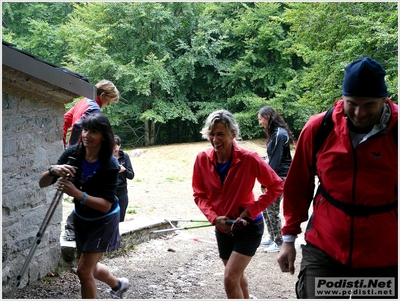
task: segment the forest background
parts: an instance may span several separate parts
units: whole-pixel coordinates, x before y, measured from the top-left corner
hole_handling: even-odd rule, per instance
[[[392,2],[152,2],[2,2],[2,39],[40,59],[83,75],[94,84],[104,78],[113,81],[122,94],[119,102],[103,109],[113,126],[114,130],[122,139],[124,147],[131,147],[201,141],[200,130],[207,115],[217,109],[227,109],[233,113],[239,122],[243,139],[264,137],[257,121],[257,110],[265,105],[271,105],[282,115],[296,136],[311,115],[325,110],[341,97],[341,88],[345,66],[353,60],[368,56],[380,62],[387,72],[386,79],[391,99],[398,103],[398,2]],[[73,106],[69,103],[66,110]]]

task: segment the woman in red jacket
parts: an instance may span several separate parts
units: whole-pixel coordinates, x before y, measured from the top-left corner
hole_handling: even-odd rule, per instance
[[[248,284],[244,271],[260,244],[264,229],[264,224],[261,212],[266,208],[282,193],[283,183],[281,179],[257,153],[240,147],[235,143],[234,139],[239,137],[239,126],[231,113],[225,110],[220,110],[210,114],[201,132],[204,138],[210,141],[212,147],[201,152],[197,156],[194,166],[192,182],[195,203],[211,223],[216,226],[216,237],[220,256],[225,266],[224,283],[225,291],[228,298],[249,299]],[[268,190],[256,200],[253,191],[256,178]],[[237,229],[226,224],[227,220],[238,220]]]

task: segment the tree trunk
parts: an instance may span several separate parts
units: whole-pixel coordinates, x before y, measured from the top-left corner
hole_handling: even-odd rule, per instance
[[[155,122],[153,121],[149,121],[150,123],[150,145],[155,145]]]
[[[149,146],[149,121],[144,121],[144,144],[145,146]]]
[[[148,146],[155,145],[155,125],[154,121],[149,120],[144,122],[144,134],[145,146]]]

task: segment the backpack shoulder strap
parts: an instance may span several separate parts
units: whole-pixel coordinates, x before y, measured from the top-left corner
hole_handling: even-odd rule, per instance
[[[316,159],[316,155],[324,143],[329,134],[332,130],[333,129],[333,125],[332,114],[334,107],[331,107],[326,113],[318,129],[317,133],[315,137],[313,153],[313,166],[315,169]]]
[[[392,130],[392,131],[396,145],[397,147],[398,145],[398,120],[393,127]]]
[[[317,153],[324,143],[327,137],[332,130],[333,129],[333,125],[332,114],[334,107],[331,107],[326,113],[322,121],[318,130],[315,138],[314,155]]]

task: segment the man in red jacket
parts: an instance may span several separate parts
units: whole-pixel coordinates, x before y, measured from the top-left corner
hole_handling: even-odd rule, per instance
[[[294,274],[294,264],[296,253],[294,242],[301,230],[300,223],[309,220],[305,235],[306,245],[302,245],[302,258],[300,271],[296,285],[297,298],[347,298],[351,297],[376,298],[397,298],[398,250],[398,220],[397,216],[398,162],[397,132],[398,106],[389,99],[384,77],[386,73],[382,66],[373,59],[365,58],[353,62],[346,66],[341,99],[335,103],[332,118],[334,126],[314,159],[313,150],[316,134],[323,118],[324,113],[311,117],[301,132],[296,148],[296,152],[285,183],[284,190],[283,212],[286,222],[282,230],[284,242],[278,257],[278,262],[282,271]],[[308,220],[309,207],[313,198],[315,173],[319,178],[319,186],[313,201],[313,213]],[[377,283],[382,283],[381,292],[374,290]],[[334,295],[335,288],[342,296]],[[313,163],[316,159],[315,169]]]

